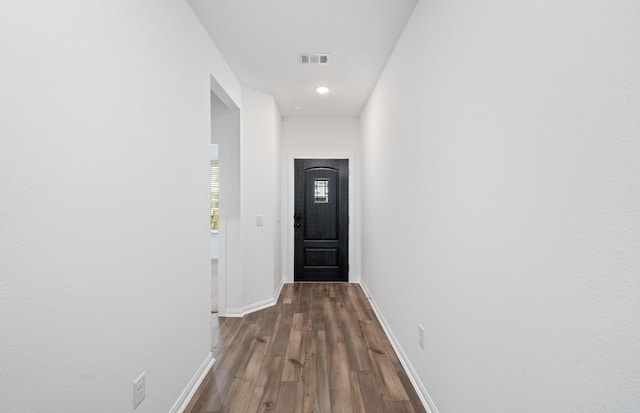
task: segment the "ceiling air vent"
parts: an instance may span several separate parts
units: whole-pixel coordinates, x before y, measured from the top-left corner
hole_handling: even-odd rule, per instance
[[[304,53],[299,55],[299,63],[304,65],[308,64],[315,65],[325,65],[329,63],[329,54],[318,54]]]

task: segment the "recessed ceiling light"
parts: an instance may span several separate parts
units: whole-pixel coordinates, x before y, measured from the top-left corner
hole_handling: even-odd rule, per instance
[[[319,86],[316,88],[316,92],[320,94],[326,94],[331,90],[326,86]]]

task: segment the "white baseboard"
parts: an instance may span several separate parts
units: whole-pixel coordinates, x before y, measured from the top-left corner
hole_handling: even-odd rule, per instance
[[[283,286],[285,283],[285,279],[281,277],[279,284],[276,289],[276,290],[274,294],[274,306],[277,302],[279,297],[282,290]]]
[[[212,353],[209,353],[178,399],[174,404],[169,413],[183,413],[187,406],[188,405],[207,374],[213,365],[215,361],[212,356]]]
[[[273,297],[250,305],[239,308],[228,308],[224,314],[219,314],[219,316],[224,317],[243,317],[251,313],[273,306],[276,304],[279,296],[283,287],[284,281],[282,278],[275,292]]]
[[[439,413],[439,412],[419,377],[418,376],[410,361],[393,332],[380,311],[380,310],[365,284],[360,280],[358,283],[371,303],[373,310],[398,357],[411,382],[415,389],[423,405],[428,413]]]

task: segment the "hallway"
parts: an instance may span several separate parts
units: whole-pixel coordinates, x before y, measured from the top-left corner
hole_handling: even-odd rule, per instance
[[[220,318],[219,329],[214,328],[213,351],[216,362],[186,412],[191,413],[218,412],[248,413],[272,411],[283,412],[389,412],[425,412],[389,341],[383,331],[363,291],[358,284],[336,283],[298,283],[285,285],[276,306],[249,315],[243,318]]]
[[[640,41],[640,1],[302,0],[29,1],[1,0],[0,155],[0,368],[0,412],[182,413],[189,404],[192,412],[292,411],[375,412],[412,411],[421,399],[428,413],[640,413]],[[295,159],[349,159],[349,211],[348,284],[295,285],[295,222],[295,197]],[[212,195],[212,144],[218,144],[218,198]],[[211,322],[216,301],[220,317],[219,336],[212,341]],[[318,204],[334,196],[322,190],[326,176],[317,176]],[[398,354],[393,352],[369,306],[373,307]],[[214,225],[218,230],[219,254],[212,249]],[[211,258],[219,258],[218,283],[212,271]]]

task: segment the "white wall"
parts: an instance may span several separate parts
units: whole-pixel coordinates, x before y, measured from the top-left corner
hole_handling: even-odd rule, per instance
[[[240,86],[184,0],[164,1],[53,2],[36,0],[0,2],[0,54],[3,60],[0,81],[0,188],[0,332],[0,412],[132,412],[132,381],[145,370],[147,397],[135,412],[169,412],[198,370],[206,366],[210,356],[209,305],[209,233],[207,229],[210,74],[216,78],[234,100],[240,101]]]
[[[522,2],[453,0],[420,1],[362,115],[363,165],[363,280],[421,381],[441,412],[640,412],[640,253],[640,141],[637,134],[640,129],[640,6],[637,2],[584,0]],[[426,327],[426,349],[418,348],[417,323]]]
[[[211,231],[210,243],[211,243],[210,247],[211,257],[212,260],[218,260],[219,256],[219,235],[218,231]]]
[[[359,227],[360,207],[360,169],[359,165],[360,147],[360,126],[358,118],[286,118],[282,124],[282,160],[281,165],[282,195],[282,243],[283,247],[282,256],[283,267],[285,272],[282,278],[292,282],[294,278],[294,234],[293,230],[294,198],[294,158],[338,158],[349,159],[351,174],[349,178],[349,212],[351,219],[351,224],[349,230],[350,245],[349,252],[350,272],[349,277],[350,281],[358,281],[360,277],[360,231]]]
[[[278,174],[280,139],[280,115],[272,95],[243,86],[242,90],[241,145],[240,143],[241,184],[240,190],[241,196],[242,272],[240,301],[228,303],[230,311],[238,313],[250,310],[261,304],[272,302],[280,281],[279,210],[280,187]],[[262,215],[263,225],[257,227],[257,218]]]

